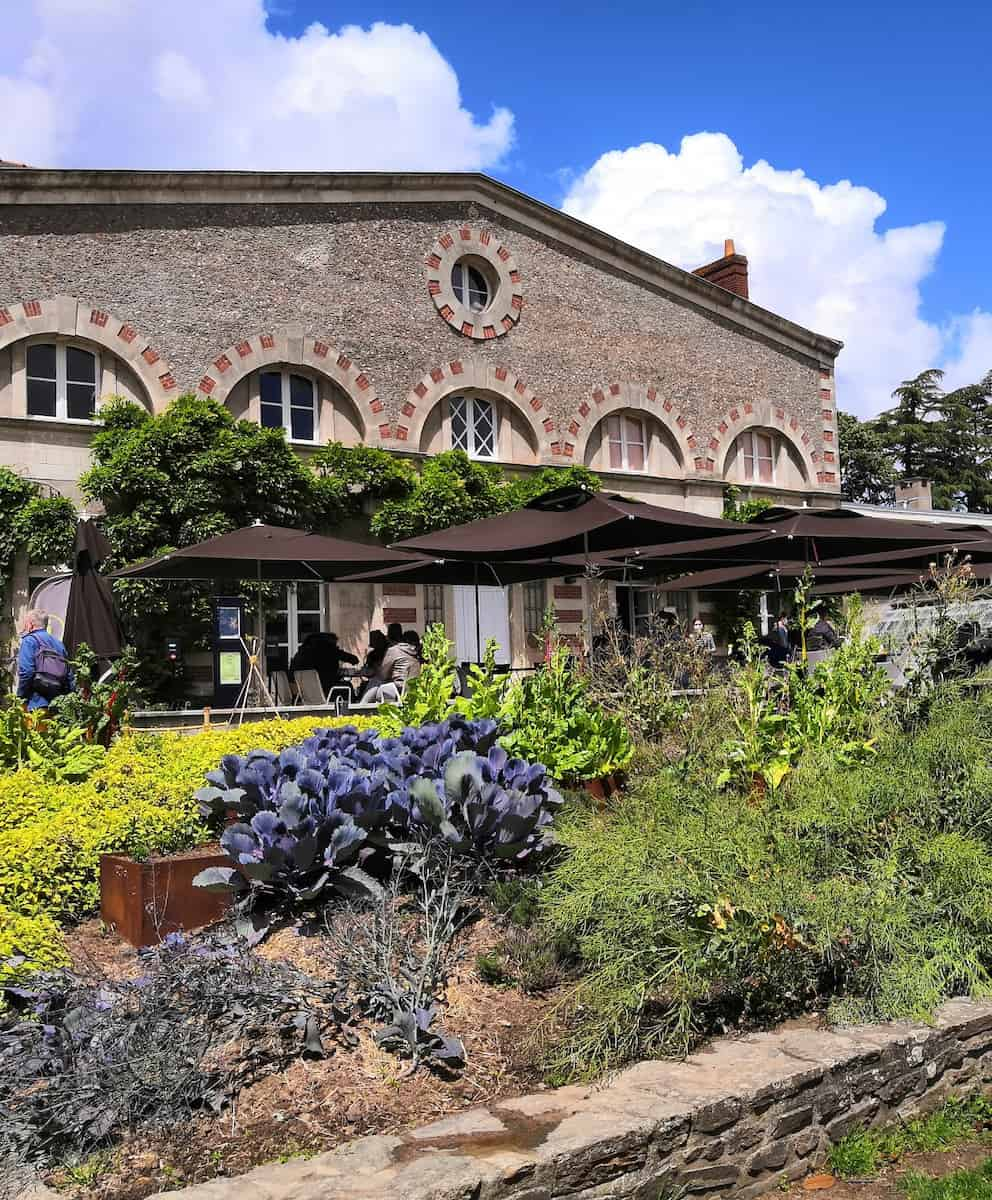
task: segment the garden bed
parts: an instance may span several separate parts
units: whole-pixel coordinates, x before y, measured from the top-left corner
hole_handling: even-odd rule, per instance
[[[167,1188],[243,1173],[260,1164],[320,1153],[365,1134],[389,1134],[461,1112],[468,1107],[517,1095],[541,1086],[535,1032],[544,1026],[560,996],[554,992],[528,996],[518,986],[489,984],[480,979],[476,958],[490,954],[506,934],[505,923],[489,913],[464,933],[459,960],[448,981],[445,1021],[460,1032],[468,1054],[466,1069],[448,1079],[424,1069],[409,1077],[405,1063],[376,1046],[369,1030],[358,1030],[358,1046],[315,1061],[298,1060],[278,1075],[270,1075],[242,1090],[234,1107],[214,1117],[200,1117],[165,1134],[140,1132],[72,1169],[50,1172],[47,1181],[64,1195],[79,1200],[140,1200]],[[70,932],[67,940],[75,971],[86,979],[132,979],[143,972],[141,958],[132,948],[91,919]],[[289,928],[277,932],[255,951],[266,959],[290,963],[318,979],[328,972],[319,937],[301,936]]]

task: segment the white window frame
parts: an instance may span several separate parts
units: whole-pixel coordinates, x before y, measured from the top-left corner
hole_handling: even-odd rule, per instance
[[[483,313],[492,305],[495,290],[485,271],[474,263],[465,259],[458,259],[452,267],[451,282],[452,291],[459,302],[472,313]],[[473,292],[479,295],[479,289],[472,286],[470,272],[474,272],[482,282],[485,290],[485,300],[482,304],[472,300]],[[458,275],[458,283],[456,283],[456,271]]]
[[[266,634],[269,620],[285,613],[287,625],[287,641],[274,643],[279,647],[286,646],[287,654],[286,660],[288,664],[296,654],[304,639],[300,637],[299,622],[300,613],[311,614],[319,612],[320,632],[326,632],[328,628],[327,593],[325,585],[316,581],[306,581],[318,585],[319,609],[301,608],[299,604],[297,582],[289,582],[285,583],[286,595],[285,607],[279,600],[276,607],[265,608]],[[267,652],[268,636],[263,638],[263,648]]]
[[[604,418],[603,424],[606,462],[603,469],[630,471],[643,474],[648,471],[649,455],[649,431],[643,417],[627,412],[617,412]],[[626,424],[628,420],[637,422],[641,431],[642,467],[634,468],[630,466],[629,448],[633,443],[629,441]],[[609,422],[615,419],[619,425],[620,433],[621,463],[619,467],[611,465],[610,458],[611,445],[616,444],[610,433]]]
[[[774,485],[776,478],[776,462],[778,455],[778,449],[776,439],[773,433],[758,429],[745,430],[740,436],[740,454],[742,465],[743,482],[759,485]],[[767,439],[770,448],[769,455],[759,455],[757,451],[757,441],[759,437]],[[770,461],[770,477],[766,480],[761,478],[759,465],[761,461]]]
[[[320,396],[318,383],[311,375],[302,370],[294,368],[263,368],[257,372],[258,416],[259,424],[262,424],[262,377],[266,375],[278,375],[280,379],[280,397],[282,408],[282,427],[288,441],[308,445],[319,444],[320,438],[319,418],[320,414]],[[313,435],[311,439],[297,438],[292,435],[292,418],[291,379],[293,375],[310,383],[312,397]]]
[[[102,366],[100,354],[90,346],[62,338],[40,337],[25,343],[24,356],[24,412],[31,420],[90,423],[98,413],[102,384]],[[43,382],[43,377],[30,375],[28,366],[29,352],[33,347],[51,345],[55,346],[56,372],[56,411],[54,416],[43,414],[34,414],[29,411],[29,385],[32,378]],[[92,413],[86,418],[68,416],[68,384],[67,353],[69,349],[75,349],[90,355],[94,361],[94,396]],[[84,381],[70,381],[76,383]]]
[[[471,459],[481,461],[496,461],[499,456],[500,414],[496,401],[486,396],[475,397],[470,394],[459,393],[448,397],[448,423],[449,441],[452,449],[463,449]],[[492,419],[492,454],[479,453],[476,433],[476,405],[480,403],[488,405]],[[458,402],[464,403],[466,435],[466,445],[456,446],[451,426],[452,405]]]

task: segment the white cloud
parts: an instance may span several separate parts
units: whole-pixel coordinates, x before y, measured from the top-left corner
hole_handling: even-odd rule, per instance
[[[943,240],[944,225],[937,221],[880,231],[875,226],[886,210],[885,200],[875,192],[847,181],[822,185],[798,170],[779,170],[763,160],[746,167],[734,143],[723,133],[700,133],[684,138],[676,154],[653,142],[603,155],[586,173],[571,183],[563,209],[671,262],[691,269],[723,255],[723,238],[734,237],[738,251],[749,255],[750,299],[813,330],[846,342],[838,362],[838,396],[841,407],[866,416],[886,407],[896,383],[931,365],[946,365],[950,382],[974,381],[992,367],[992,314],[977,312],[941,328],[920,316],[920,285],[933,268]]]
[[[262,0],[27,0],[4,17],[4,36],[0,43],[0,103],[5,114],[0,156],[40,165],[165,168],[349,170],[401,169],[474,170],[496,164],[513,143],[513,116],[500,106],[481,120],[463,107],[457,75],[427,35],[408,25],[347,26],[333,32],[316,23],[294,38],[268,31]]]

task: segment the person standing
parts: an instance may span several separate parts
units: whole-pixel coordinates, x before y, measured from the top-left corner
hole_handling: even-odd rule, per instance
[[[782,666],[790,658],[792,649],[791,636],[787,614],[781,613],[778,618],[769,636],[768,649],[768,657],[770,665],[776,668]]]
[[[697,616],[693,621],[692,638],[693,643],[701,650],[706,653],[711,655],[715,653],[716,649],[715,641],[713,635],[705,629],[705,626],[701,618]]]
[[[25,614],[20,627],[21,638],[17,667],[18,674],[16,694],[30,710],[46,707],[59,696],[74,691],[75,683],[64,644],[47,631],[47,615],[36,610],[31,610]]]

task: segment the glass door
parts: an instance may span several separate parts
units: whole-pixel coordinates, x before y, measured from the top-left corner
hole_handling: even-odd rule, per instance
[[[309,634],[323,631],[326,626],[326,614],[322,584],[314,582],[301,582],[281,585],[276,598],[266,610],[265,631],[265,669],[270,676],[273,671],[287,670],[293,657]]]

